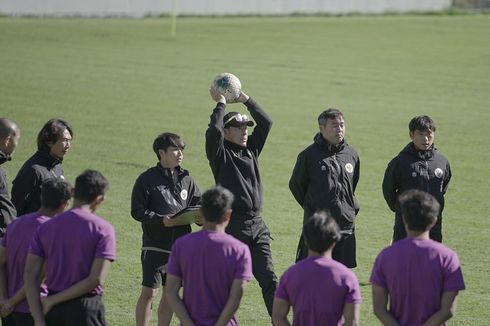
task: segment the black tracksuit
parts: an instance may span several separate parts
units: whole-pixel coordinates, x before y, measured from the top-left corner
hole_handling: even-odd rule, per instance
[[[304,210],[303,223],[318,210],[326,210],[330,212],[340,227],[343,236],[341,241],[334,247],[333,258],[351,268],[356,267],[355,236],[355,218],[359,210],[359,205],[355,196],[355,192],[360,174],[360,161],[357,152],[344,141],[336,146],[327,143],[321,134],[317,133],[314,138],[314,142],[299,154],[289,182],[289,187],[295,199]],[[296,262],[307,256],[308,251],[302,234],[298,244]]]
[[[246,147],[232,143],[224,139],[223,117],[225,112],[225,104],[218,103],[210,117],[210,123],[206,133],[206,153],[216,183],[230,190],[236,196],[232,207],[233,211],[229,225],[225,231],[249,246],[252,258],[253,274],[259,283],[268,312],[272,314],[272,305],[277,282],[277,278],[274,272],[270,248],[270,232],[260,215],[261,213],[263,193],[258,164],[258,160],[273,122],[254,100],[250,98],[245,104],[256,123],[252,133],[248,138]]]
[[[49,179],[58,178],[64,179],[62,164],[62,160],[57,159],[51,156],[48,152],[39,150],[27,160],[21,168],[13,181],[12,192],[12,201],[16,208],[18,216],[37,211],[41,206],[41,186],[43,182]]]
[[[141,174],[137,179],[132,190],[131,205],[131,216],[135,219],[140,222],[143,232],[142,241],[143,247],[153,247],[169,251],[176,239],[191,232],[191,225],[186,225],[171,227],[165,227],[163,223],[163,217],[167,215],[173,215],[186,207],[193,206],[200,204],[201,195],[199,189],[187,170],[177,167],[176,172],[178,175],[175,184],[169,169],[163,168],[159,162],[155,167],[150,168]]]
[[[451,177],[451,171],[449,162],[445,156],[439,153],[434,146],[426,151],[418,151],[411,141],[397,156],[390,161],[386,169],[383,181],[382,188],[384,197],[389,207],[395,214],[395,221],[393,237],[393,241],[397,241],[406,237],[406,233],[402,219],[400,210],[397,206],[397,196],[408,189],[418,189],[429,193],[435,197],[440,204],[440,212],[437,223],[430,231],[430,238],[442,243],[442,212],[444,208],[444,194],[446,193]]]
[[[17,215],[15,207],[11,201],[8,189],[8,184],[6,174],[4,170],[0,166],[0,239],[4,236],[7,225],[16,218]],[[11,159],[10,156],[7,155],[0,151],[0,165]]]

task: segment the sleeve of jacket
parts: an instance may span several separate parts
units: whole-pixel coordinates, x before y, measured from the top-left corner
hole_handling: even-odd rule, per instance
[[[191,198],[189,202],[189,206],[193,206],[200,205],[201,203],[201,193],[197,185],[193,179],[192,179],[190,191],[192,197]]]
[[[271,119],[260,106],[257,102],[250,97],[247,102],[244,103],[250,113],[256,124],[251,135],[249,137],[247,143],[247,147],[252,151],[258,156],[261,152],[265,144],[267,137],[272,126],[272,121]]]
[[[143,223],[161,223],[163,215],[157,213],[149,209],[149,190],[142,175],[136,181],[132,191],[131,202],[131,215],[134,219]]]
[[[451,181],[452,174],[449,162],[447,162],[446,170],[447,172],[445,176],[445,178],[443,182],[443,193],[444,195],[447,191],[449,185],[450,179]]]
[[[385,171],[382,186],[383,195],[388,206],[393,212],[396,210],[396,201],[398,188],[396,167],[396,158],[389,163]]]
[[[14,180],[12,185],[11,196],[12,203],[13,203],[19,216],[25,214],[26,203],[30,198],[37,187],[40,187],[40,177],[32,167],[24,169],[21,169],[18,174]]]
[[[224,135],[223,118],[226,105],[222,103],[217,103],[210,117],[210,122],[206,131],[205,137],[205,141],[206,153],[208,159],[213,170],[216,168],[216,160],[221,154],[223,150]]]
[[[6,227],[17,215],[15,207],[11,201],[8,191],[7,179],[4,171],[0,168],[0,237],[3,237]]]
[[[360,159],[358,155],[356,155],[356,161],[354,173],[353,180],[353,191],[355,192],[358,183],[360,178]]]
[[[298,155],[297,160],[292,173],[289,183],[289,188],[292,194],[300,206],[303,207],[304,201],[308,186],[309,182],[306,164],[306,155],[304,151]]]

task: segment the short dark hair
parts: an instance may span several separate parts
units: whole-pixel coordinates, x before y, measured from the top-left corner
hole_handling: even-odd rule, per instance
[[[158,160],[162,159],[161,158],[159,152],[159,150],[163,150],[165,151],[170,147],[172,146],[184,149],[185,147],[185,143],[181,136],[178,135],[174,133],[166,132],[161,134],[156,137],[153,143],[153,150],[157,156]]]
[[[402,216],[409,229],[415,231],[425,231],[437,220],[440,210],[440,205],[436,198],[430,194],[420,190],[413,189],[403,192],[398,198],[398,202],[401,209]]]
[[[325,252],[341,239],[341,235],[339,227],[334,218],[331,217],[330,214],[324,211],[320,211],[309,217],[303,226],[303,235],[306,243],[309,249],[315,252],[322,254]]]
[[[234,195],[227,189],[221,186],[216,186],[209,189],[202,195],[201,202],[201,210],[204,216],[204,219],[207,221],[216,223],[221,221],[224,215],[227,211],[231,209],[234,199]]]
[[[72,187],[69,183],[62,179],[58,178],[50,179],[43,182],[41,188],[41,199],[42,207],[48,209],[55,210],[59,208],[62,204],[67,202],[71,199],[73,191]]]
[[[19,131],[19,129],[16,123],[9,119],[5,118],[0,118],[0,139],[5,139],[9,136],[16,136]]]
[[[417,116],[411,119],[409,123],[409,130],[410,132],[414,132],[416,130],[427,131],[431,130],[430,131],[434,132],[436,131],[436,127],[435,123],[432,118],[426,115],[420,115],[422,116]]]
[[[65,120],[59,119],[51,119],[45,123],[45,124],[39,132],[37,138],[37,144],[38,150],[49,152],[50,148],[47,144],[57,142],[60,138],[65,130],[69,130],[68,131],[73,138],[73,131],[70,125]]]
[[[107,180],[100,172],[93,170],[86,170],[76,178],[75,185],[75,191],[74,195],[75,199],[82,201],[86,203],[90,203],[94,201],[98,196],[105,194],[108,189],[109,185]]]
[[[320,115],[318,117],[318,121],[319,125],[325,125],[328,119],[336,119],[340,117],[344,118],[344,117],[343,113],[339,110],[335,108],[330,108],[320,113]]]

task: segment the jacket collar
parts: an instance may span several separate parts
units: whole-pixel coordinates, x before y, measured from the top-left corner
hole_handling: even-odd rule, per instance
[[[340,152],[343,149],[347,146],[347,143],[345,139],[340,143],[338,145],[334,145],[327,142],[321,134],[319,131],[314,137],[314,143],[318,145],[321,149],[327,152],[334,153]]]
[[[47,164],[47,166],[51,168],[57,165],[62,163],[62,159],[58,159],[52,156],[47,152],[42,150],[38,150],[35,154],[37,156],[43,159]]]
[[[232,150],[237,151],[245,150],[246,148],[247,147],[242,146],[224,139],[224,143],[225,147],[226,147]]]
[[[417,150],[414,145],[413,142],[409,142],[402,151],[408,153],[413,156],[417,157],[424,160],[428,160],[434,156],[434,152],[437,150],[434,144],[428,149],[426,150]]]
[[[159,172],[164,176],[169,178],[172,179],[172,175],[171,170],[170,168],[165,168],[159,163],[161,162],[157,162],[156,167]],[[188,174],[187,170],[183,169],[181,166],[177,166],[175,169],[176,172],[179,177],[182,175],[186,175]]]

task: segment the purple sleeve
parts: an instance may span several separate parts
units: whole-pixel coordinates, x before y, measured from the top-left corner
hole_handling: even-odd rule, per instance
[[[453,252],[447,259],[444,270],[445,274],[444,277],[444,286],[443,291],[448,292],[464,290],[465,286],[461,269],[459,259],[456,253]]]
[[[31,240],[29,252],[30,253],[34,255],[38,256],[42,258],[45,258],[45,254],[44,249],[41,242],[40,235],[42,229],[43,229],[41,225],[36,231],[32,240]]]
[[[167,264],[166,271],[167,273],[177,277],[182,278],[182,271],[180,267],[179,259],[180,251],[180,239],[179,239],[173,244],[172,248],[168,263]]]
[[[375,285],[385,288],[387,288],[387,283],[384,274],[382,270],[381,262],[382,258],[382,253],[380,253],[376,259],[373,267],[370,279],[370,282]]]
[[[241,251],[239,253],[237,259],[237,263],[234,276],[234,279],[240,279],[249,281],[251,280],[253,275],[252,273],[252,269],[251,256],[248,246],[243,246]]]
[[[288,278],[288,271],[286,271],[281,277],[278,285],[276,289],[275,296],[276,297],[280,299],[282,299],[288,302],[290,302],[290,299],[286,289],[286,286]]]
[[[352,304],[357,304],[361,303],[361,295],[359,285],[359,283],[356,276],[353,272],[349,270],[349,274],[346,280],[347,294],[345,298],[345,304],[354,303]]]
[[[97,247],[95,257],[113,261],[116,259],[116,240],[114,228],[108,222],[101,230],[101,235]]]

